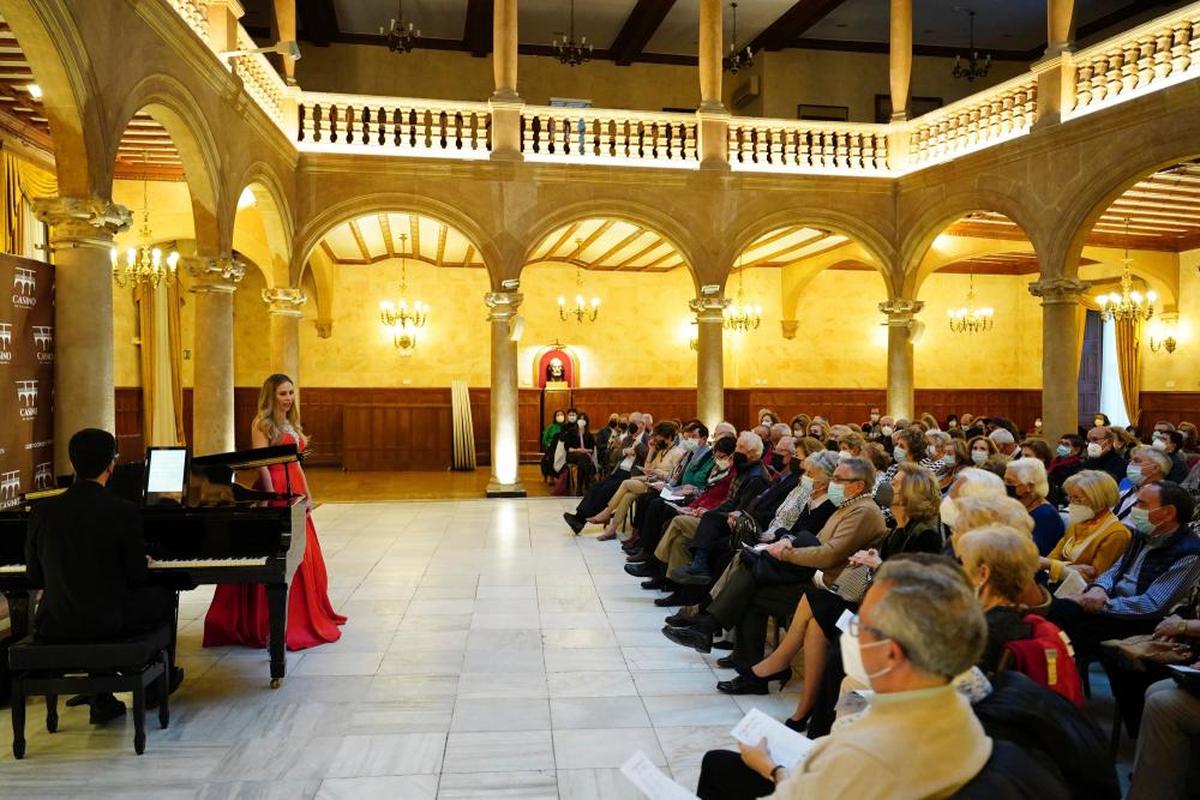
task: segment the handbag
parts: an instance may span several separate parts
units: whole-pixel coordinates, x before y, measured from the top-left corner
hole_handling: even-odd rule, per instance
[[[563,469],[558,475],[552,487],[551,492],[552,496],[564,496],[568,494],[570,489],[570,470]]]
[[[1145,670],[1145,664],[1158,664],[1162,665],[1190,663],[1193,659],[1192,647],[1185,643],[1155,639],[1152,634],[1141,634],[1124,638],[1104,641],[1102,645],[1113,649],[1137,671]]]
[[[829,589],[848,602],[857,604],[862,600],[873,579],[874,569],[865,565],[852,565],[845,568],[840,572],[836,581],[829,585]]]
[[[815,570],[810,567],[800,566],[779,560],[761,551],[742,549],[743,560],[750,569],[756,585],[761,586],[785,585],[810,582]]]
[[[561,438],[557,443],[554,451],[553,462],[553,468],[555,473],[560,472],[565,465],[567,459],[565,446]]]
[[[732,536],[735,546],[743,544],[752,547],[760,543],[760,531],[758,523],[752,515],[743,513],[736,518],[732,529]]]

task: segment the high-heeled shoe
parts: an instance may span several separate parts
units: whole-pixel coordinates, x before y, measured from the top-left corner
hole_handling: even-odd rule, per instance
[[[721,681],[716,685],[719,692],[732,695],[745,695],[749,694],[762,695],[769,694],[770,682],[779,681],[781,690],[790,680],[792,676],[792,671],[790,667],[783,671],[764,678],[760,678],[753,675],[740,674],[730,681]]]
[[[602,525],[608,523],[611,518],[611,514],[606,511],[602,511],[602,512],[586,519],[589,524],[598,524]]]
[[[797,720],[790,717],[784,720],[784,725],[788,728],[796,732],[801,733],[805,732],[811,716],[811,712],[800,719]]]

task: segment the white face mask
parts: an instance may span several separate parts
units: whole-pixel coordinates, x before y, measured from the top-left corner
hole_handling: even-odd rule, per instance
[[[1096,442],[1090,442],[1087,446],[1087,454],[1089,458],[1099,458],[1103,453],[1103,449],[1101,444]]]
[[[1087,505],[1072,503],[1068,507],[1068,525],[1073,525],[1093,519],[1095,515],[1095,511]]]
[[[886,437],[892,435],[895,429],[891,426],[885,425],[881,427],[881,434]]]
[[[811,494],[814,489],[814,481],[809,475],[802,475],[800,482],[803,489],[806,493]]]
[[[858,636],[852,636],[848,630],[843,632],[840,638],[840,647],[843,664],[843,669],[846,676],[868,687],[873,687],[872,679],[880,677],[890,671],[892,667],[888,667],[873,674],[867,672],[862,659],[861,649],[867,647],[873,647],[887,644],[891,640],[883,640],[861,645]]]
[[[854,457],[850,451],[839,451],[839,460],[844,461]]]
[[[989,457],[989,453],[984,450],[971,450],[971,458],[974,464],[981,465],[987,461]]]
[[[683,438],[680,442],[681,447],[688,452],[695,452],[698,447],[698,441],[692,438]]]
[[[1155,438],[1152,442],[1152,446],[1157,450],[1166,452],[1167,447],[1167,441],[1159,438]]]
[[[948,527],[953,528],[957,520],[957,508],[955,500],[949,497],[945,497],[940,503],[939,510],[941,521]]]

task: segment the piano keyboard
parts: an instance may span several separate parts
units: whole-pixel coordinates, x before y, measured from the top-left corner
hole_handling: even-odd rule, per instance
[[[23,574],[26,572],[26,568],[25,564],[5,564],[0,566],[0,574]]]
[[[149,569],[156,570],[188,569],[207,568],[265,566],[268,561],[267,557],[252,557],[250,558],[225,558],[178,560],[161,560],[149,559]]]

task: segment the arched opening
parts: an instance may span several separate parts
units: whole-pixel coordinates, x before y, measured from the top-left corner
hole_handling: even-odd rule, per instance
[[[735,256],[724,294],[732,302],[726,314],[725,363],[727,394],[733,401],[732,422],[751,425],[759,407],[771,408],[785,421],[797,413],[822,414],[838,422],[862,422],[872,405],[880,404],[886,379],[887,330],[875,324],[881,320],[878,305],[888,299],[889,291],[880,262],[867,246],[845,232],[799,221],[760,232]],[[761,322],[748,330],[734,321],[735,308],[761,308]]]
[[[1042,313],[1040,300],[1029,292],[1029,284],[1037,280],[1041,271],[1037,255],[1025,230],[1008,215],[991,209],[977,209],[958,216],[937,230],[927,250],[906,277],[907,296],[925,304],[916,318],[922,323],[914,340],[915,410],[919,413],[929,412],[942,421],[949,414],[995,415],[1011,419],[1023,430],[1030,430],[1041,413],[1042,364]]]
[[[1188,159],[1131,178],[1090,213],[1082,245],[1078,277],[1092,283],[1084,302],[1101,357],[1101,388],[1096,403],[1085,410],[1081,396],[1081,415],[1087,417],[1099,409],[1116,422],[1147,428],[1160,418],[1180,422],[1200,399],[1191,377],[1200,361],[1196,322],[1200,315],[1200,159]]]

